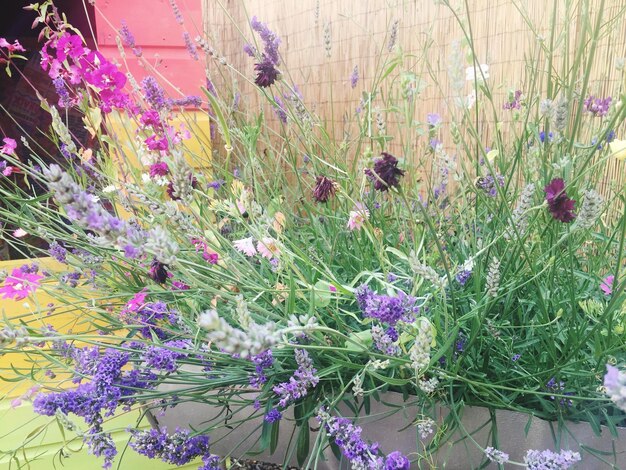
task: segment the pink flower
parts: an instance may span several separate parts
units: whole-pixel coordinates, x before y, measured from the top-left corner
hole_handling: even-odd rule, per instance
[[[332,292],[337,292],[337,288],[333,285],[329,285],[329,290]]]
[[[203,258],[210,263],[214,265],[218,263],[219,259],[219,257],[218,253],[205,251],[203,254]]]
[[[6,299],[10,298],[16,300],[22,300],[32,293],[36,291],[39,286],[39,282],[44,276],[34,273],[24,273],[19,268],[15,268],[9,276],[5,279],[4,284],[0,289],[0,294]]]
[[[190,286],[181,281],[172,281],[172,290],[186,290],[190,289]]]
[[[25,52],[25,50],[21,44],[16,39],[13,44],[9,43],[5,38],[1,37],[0,38],[0,48],[5,48],[8,50],[9,54],[11,54],[16,51],[21,52]]]
[[[234,247],[240,252],[248,256],[253,256],[257,254],[257,251],[254,245],[254,241],[252,237],[241,239],[233,242]]]
[[[29,234],[23,229],[19,228],[13,232],[13,236],[17,238],[21,238]]]
[[[15,153],[15,149],[17,148],[17,144],[15,140],[11,138],[7,137],[6,137],[4,138],[3,139],[4,145],[0,147],[0,153],[2,153],[6,155],[14,155]]]
[[[600,289],[604,292],[605,295],[611,295],[613,291],[614,277],[613,275],[608,275],[610,276],[605,277],[600,285]]]
[[[277,258],[280,256],[281,252],[277,242],[275,239],[269,237],[265,237],[257,243],[257,249],[260,254],[264,257],[268,259]]]
[[[353,211],[351,211],[349,215],[349,219],[347,225],[348,229],[353,230],[360,230],[363,226],[365,222],[369,217],[369,212],[367,208],[361,203],[357,203],[357,204]]]
[[[2,172],[3,176],[7,177],[14,173],[19,173],[19,169],[17,167],[11,166],[7,166]]]
[[[137,311],[145,304],[145,300],[147,295],[147,289],[144,288],[143,290],[137,293],[130,299],[126,305],[126,309],[125,310],[133,312]]]

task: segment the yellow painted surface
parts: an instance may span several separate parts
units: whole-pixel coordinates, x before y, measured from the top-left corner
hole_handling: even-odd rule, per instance
[[[0,470],[5,470],[23,468],[31,470],[50,470],[54,468],[66,470],[95,470],[101,468],[102,459],[89,454],[82,444],[82,439],[73,432],[60,429],[54,418],[39,416],[33,413],[31,406],[27,403],[12,409],[8,401],[1,401],[0,407]],[[192,464],[180,467],[176,467],[156,460],[151,460],[126,447],[129,435],[124,429],[129,426],[136,427],[139,411],[121,414],[106,421],[104,428],[111,433],[118,450],[118,455],[113,464],[112,469],[130,470],[139,469],[162,470],[173,468],[186,469],[195,469],[201,464],[199,460]],[[10,452],[21,447],[25,446],[16,455],[22,467],[14,460],[12,461]],[[85,430],[85,424],[77,417],[74,422],[80,429]],[[148,423],[144,420],[140,428],[148,427]],[[65,458],[61,457],[61,449],[65,450]],[[23,465],[27,460],[31,463],[27,466]]]
[[[82,439],[74,433],[61,430],[53,418],[39,416],[34,413],[28,399],[16,407],[12,406],[12,400],[25,394],[34,383],[26,380],[16,382],[4,380],[16,378],[12,367],[23,370],[27,368],[37,369],[37,355],[27,355],[21,350],[0,356],[0,470],[27,468],[31,470],[46,470],[57,468],[68,470],[100,469],[102,460],[88,454],[82,443]],[[63,313],[47,316],[47,304],[56,304],[55,299],[45,292],[45,282],[57,282],[42,280],[44,287],[39,289],[29,298],[18,301],[0,298],[0,329],[5,320],[14,325],[24,322],[34,327],[52,326],[59,332],[71,332],[76,334],[87,329],[89,324],[81,321],[74,312]],[[124,431],[128,426],[137,426],[138,412],[121,414],[109,420],[104,426],[105,430],[111,432],[119,452],[112,468],[161,470],[173,468],[190,469],[200,466],[200,460],[180,468],[144,457],[127,448],[128,433]],[[211,159],[211,146],[208,114],[203,111],[181,113],[173,122],[174,128],[179,129],[181,124],[190,131],[192,138],[184,141],[185,158],[193,168],[206,168]],[[137,126],[128,120],[124,121],[119,115],[108,119],[107,126],[114,134],[118,146],[123,149],[124,156],[137,169],[139,165],[133,141]],[[65,271],[67,267],[50,258],[40,258],[36,260],[20,260],[0,262],[0,269],[9,271],[28,262],[36,261],[42,270],[52,272]],[[11,458],[10,452],[24,446],[16,456],[20,462]],[[80,429],[86,429],[80,418],[74,417]],[[144,420],[139,427],[147,427],[148,423]],[[20,467],[28,460],[30,465]],[[69,457],[61,457],[62,453]]]
[[[187,111],[173,118],[169,124],[173,126],[176,131],[181,130],[181,126],[190,132],[190,138],[182,141],[186,161],[194,168],[207,168],[211,160],[210,119],[206,111]],[[109,135],[114,138],[117,148],[122,150],[123,155],[118,155],[137,169],[141,166],[138,158],[136,133],[138,128],[137,122],[127,116],[116,113],[112,113],[107,119],[106,125]]]

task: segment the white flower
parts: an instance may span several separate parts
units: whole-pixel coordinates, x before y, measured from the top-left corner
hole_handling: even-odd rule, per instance
[[[254,245],[254,241],[252,237],[241,239],[233,242],[234,247],[240,252],[248,256],[253,256],[257,254],[257,251]]]
[[[472,81],[476,80],[478,82],[482,82],[485,80],[489,79],[489,66],[486,64],[481,64],[477,67],[473,66],[468,67],[465,71],[466,75],[466,81]]]

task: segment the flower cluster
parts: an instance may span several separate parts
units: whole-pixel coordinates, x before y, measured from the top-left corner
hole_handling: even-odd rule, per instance
[[[279,398],[279,406],[283,408],[307,395],[310,388],[314,388],[319,382],[319,377],[316,375],[317,371],[313,366],[313,362],[306,350],[296,349],[295,356],[298,367],[293,376],[289,378],[289,381],[280,384],[273,387],[273,391]]]
[[[127,81],[126,76],[111,62],[104,57],[100,52],[91,50],[84,45],[81,37],[66,31],[62,31],[50,38],[43,46],[41,52],[41,67],[47,71],[51,79],[56,80],[55,86],[60,93],[60,99],[61,105],[78,104],[82,96],[90,90],[96,90],[100,101],[100,109],[107,114],[114,109],[125,109],[131,107],[131,101],[128,94],[123,91]],[[72,89],[73,97],[69,96],[68,89]],[[89,86],[81,87],[81,82]]]
[[[127,407],[136,402],[136,390],[153,388],[156,377],[150,372],[137,370],[124,370],[130,359],[130,353],[111,349],[101,352],[96,348],[86,348],[79,351],[72,346],[60,344],[67,356],[73,358],[77,372],[91,374],[91,381],[80,384],[77,388],[55,393],[41,393],[33,400],[33,407],[36,413],[47,416],[54,416],[60,413],[64,415],[73,414],[83,418],[89,429],[83,439],[94,455],[104,457],[103,468],[110,468],[114,457],[117,453],[115,446],[109,434],[103,431],[102,426],[105,416],[112,416],[117,408],[122,405]]]
[[[133,430],[130,447],[140,454],[152,459],[159,459],[174,466],[182,466],[200,456],[204,462],[198,470],[216,470],[220,468],[218,458],[210,453],[209,437],[204,435],[192,435],[188,429],[178,429],[170,435],[165,428],[145,431]]]
[[[548,450],[539,451],[537,450],[529,450],[524,458],[524,462],[527,466],[529,470],[567,470],[581,460],[581,455],[577,452],[573,452],[568,450],[564,450],[558,453]]]
[[[280,74],[276,67],[280,66],[280,60],[278,52],[278,48],[281,42],[279,37],[269,29],[267,25],[261,22],[254,16],[250,22],[252,29],[258,33],[264,44],[264,51],[261,56],[261,61],[255,64],[255,68],[257,75],[255,82],[259,87],[269,87],[279,78]],[[247,50],[252,52],[251,46],[248,46]]]
[[[12,270],[11,274],[4,279],[4,283],[0,288],[0,293],[4,299],[22,300],[35,292],[40,284],[40,280],[44,278],[44,276],[40,274],[19,268],[16,268]]]
[[[383,294],[377,294],[368,286],[364,284],[356,289],[355,296],[359,307],[364,317],[374,318],[393,327],[399,321],[410,323],[414,321],[415,315],[419,313],[419,308],[416,304],[418,299],[399,291],[396,296],[390,296]]]
[[[607,115],[612,101],[612,97],[601,98],[597,98],[590,94],[584,101],[584,110],[598,117],[602,117]]]

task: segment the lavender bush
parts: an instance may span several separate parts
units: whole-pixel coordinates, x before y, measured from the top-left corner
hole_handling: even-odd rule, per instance
[[[624,423],[625,379],[615,364],[625,361],[624,250],[626,235],[623,183],[601,193],[597,176],[606,165],[625,160],[623,96],[618,88],[600,99],[587,80],[598,36],[616,20],[595,11],[584,50],[568,68],[538,77],[503,103],[493,102],[488,66],[477,62],[470,32],[453,48],[449,75],[457,94],[448,102],[449,126],[435,112],[415,121],[420,97],[398,44],[398,21],[393,23],[380,60],[384,71],[368,82],[355,66],[348,86],[365,90],[354,119],[360,134],[337,142],[282,68],[279,35],[254,16],[243,44],[251,65],[241,72],[279,117],[280,128],[245,107],[226,71],[222,86],[209,85],[201,97],[168,98],[156,76],[137,81],[97,51],[91,50],[48,0],[29,7],[41,18],[42,64],[58,92],[59,103],[41,103],[52,116],[50,135],[57,151],[46,160],[27,135],[4,137],[0,214],[4,220],[49,242],[48,250],[35,249],[14,233],[8,240],[26,255],[49,255],[63,265],[61,272],[43,272],[29,263],[5,276],[0,294],[17,302],[44,290],[57,300],[54,306],[38,306],[40,317],[13,318],[0,332],[0,353],[19,349],[38,366],[10,371],[43,387],[33,400],[33,410],[66,428],[109,468],[118,451],[105,424],[116,413],[138,409],[137,428],[128,431],[130,449],[176,466],[198,459],[200,469],[219,468],[228,456],[211,453],[211,430],[263,416],[256,451],[275,449],[280,423],[291,409],[298,430],[285,461],[294,454],[302,466],[313,469],[328,446],[355,469],[406,469],[433,455],[463,428],[458,418],[466,405],[517,411],[567,427],[568,422],[584,421],[613,428]],[[415,434],[417,447],[409,456],[369,441],[354,417],[389,390],[411,396],[421,419],[404,432]],[[529,449],[522,462],[508,459],[506,436],[499,436],[493,420],[490,444],[479,443],[466,433],[467,444],[484,451],[483,463],[566,470],[582,460],[587,469],[597,464],[597,453],[574,449]],[[144,417],[191,401],[237,411],[231,419],[218,416],[199,429],[139,429]],[[173,124],[184,106],[200,106],[212,117],[215,150],[211,159],[187,151],[188,129]],[[96,140],[92,146],[80,145],[63,118],[68,108],[82,113]],[[384,110],[395,115],[403,134],[418,132],[426,138],[417,156],[410,143],[387,136]],[[80,335],[46,326],[60,314],[79,317],[88,330]],[[186,33],[189,52],[222,61],[202,36],[193,43]],[[0,51],[10,70],[21,46],[0,39]],[[120,24],[120,45],[142,57],[128,26]],[[114,116],[126,117],[126,135],[118,135],[109,124]],[[489,134],[482,131],[482,124],[512,113]],[[332,54],[332,29],[326,25],[324,49]],[[445,418],[435,413],[437,404],[454,411]],[[317,433],[315,448],[308,447],[312,433]],[[9,454],[18,461],[23,458],[17,449]],[[347,404],[355,416],[341,415]]]

